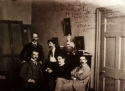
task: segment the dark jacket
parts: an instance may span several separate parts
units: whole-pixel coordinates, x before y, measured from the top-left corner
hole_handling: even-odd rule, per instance
[[[43,66],[44,70],[44,76],[45,74],[44,78],[46,79],[51,78],[53,77],[55,80],[56,78],[56,71],[58,67],[58,62],[50,62],[50,60],[51,50],[50,50],[48,55],[48,59],[44,67]],[[57,58],[58,54],[64,54],[63,50],[59,49],[61,48],[56,47],[54,55],[54,56],[57,61]],[[45,72],[46,68],[49,68],[53,70],[53,72],[51,73]]]
[[[30,60],[33,50],[35,50],[39,52],[38,62],[39,61],[44,61],[44,56],[43,49],[41,45],[37,43],[37,46],[34,48],[33,44],[31,43],[33,42],[26,44],[23,48],[20,54],[20,57],[21,61],[25,60],[27,60],[25,61]]]
[[[33,72],[32,67],[31,61],[24,63],[21,69],[20,75],[24,81],[28,82],[29,79],[32,79]],[[37,64],[39,71],[39,76],[41,77],[39,77],[41,81],[43,81],[43,77],[42,70],[39,63],[37,63]]]
[[[64,54],[63,50],[58,47],[56,47],[55,50],[54,56],[56,60],[58,58],[56,57],[60,54],[63,54],[64,56]],[[50,50],[48,56],[48,61],[49,61],[52,50]]]

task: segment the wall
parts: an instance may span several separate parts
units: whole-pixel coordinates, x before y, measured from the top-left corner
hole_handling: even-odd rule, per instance
[[[23,0],[0,0],[0,20],[21,21],[23,22],[23,24],[31,24],[31,5],[32,5],[31,1],[23,1]],[[19,68],[20,66],[19,67],[20,63],[21,63],[19,57],[18,58],[16,57],[15,60],[12,60],[12,58],[3,58],[3,60],[0,60],[0,71],[9,71],[10,74],[10,82],[11,82],[11,85],[12,87],[16,87],[17,85],[19,85],[19,80],[21,80],[18,78],[18,74],[17,73],[19,73]],[[3,34],[5,33],[6,34],[6,36],[3,35],[3,37],[1,36],[0,37],[2,37],[2,40],[1,40],[2,42],[0,42],[4,44],[4,48],[5,48],[5,50],[9,51],[9,50],[7,50],[7,46],[8,46],[8,48],[10,48],[10,45],[7,44],[10,44],[10,41],[9,41],[10,39],[8,39],[8,37],[6,37],[8,34],[7,34],[8,32],[7,32],[8,30],[7,29],[9,28],[5,26],[4,28],[2,27],[2,24],[0,24],[0,28],[1,30],[0,31],[2,31],[2,28],[5,29],[3,30],[4,32],[2,32]],[[18,47],[19,50],[22,50],[20,48],[22,48],[22,45],[19,45],[20,43],[22,43],[22,41],[19,41],[21,36],[18,36],[19,34],[16,33],[22,33],[18,31],[19,29],[18,27],[14,26],[14,24],[13,24],[13,28],[15,30],[15,32],[13,32],[15,38],[18,40],[18,41],[14,42],[15,44],[18,44],[18,46],[15,45],[15,46]],[[2,48],[2,46],[0,45],[0,48]],[[4,30],[6,30],[5,32]],[[18,38],[16,38],[18,36]],[[4,40],[6,40],[5,42]],[[16,50],[13,50],[16,51]],[[9,40],[7,41],[7,40]],[[16,29],[16,30],[15,29]],[[5,38],[5,39],[4,39]],[[14,40],[13,40],[14,41]],[[14,48],[13,48],[14,49]],[[6,53],[5,53],[6,54]],[[8,53],[7,53],[8,54]],[[8,87],[7,88],[8,88]]]
[[[31,24],[31,5],[32,5],[31,1],[17,0],[9,0],[5,1],[7,0],[3,0],[1,1],[0,2],[0,20],[8,20],[19,21],[23,21],[24,24]]]
[[[93,88],[94,66],[95,42],[95,11],[97,7],[92,4],[88,2],[72,1],[71,0],[69,1],[34,1],[32,7],[32,29],[33,31],[37,31],[39,33],[40,37],[39,41],[42,45],[44,49],[45,59],[47,58],[48,52],[49,51],[48,49],[47,40],[53,37],[58,37],[59,43],[61,45],[66,45],[66,37],[68,36],[64,36],[63,27],[62,23],[64,18],[70,18],[71,24],[72,38],[73,40],[74,36],[84,36],[85,44],[85,51],[90,52],[88,53],[92,54],[92,73],[91,88]]]

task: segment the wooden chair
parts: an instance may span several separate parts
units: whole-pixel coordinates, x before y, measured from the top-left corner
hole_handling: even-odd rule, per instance
[[[89,91],[90,87],[91,80],[90,75],[86,86],[86,91]]]

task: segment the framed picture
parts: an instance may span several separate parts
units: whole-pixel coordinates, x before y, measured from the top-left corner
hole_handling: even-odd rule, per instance
[[[66,37],[69,33],[71,36],[71,27],[70,22],[70,18],[64,18],[64,34]]]
[[[77,50],[85,50],[84,40],[84,36],[76,36],[75,39],[75,45]]]

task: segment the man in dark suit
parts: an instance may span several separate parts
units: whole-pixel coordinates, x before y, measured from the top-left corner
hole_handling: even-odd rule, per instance
[[[24,81],[25,87],[26,85],[28,86],[24,88],[26,89],[25,90],[27,89],[29,91],[46,91],[42,88],[44,87],[43,84],[44,86],[43,81],[43,77],[42,70],[40,66],[40,62],[39,64],[37,61],[39,54],[37,51],[33,51],[31,57],[31,59],[23,64],[20,74],[20,75]]]
[[[48,56],[48,59],[44,69],[45,75],[44,73],[46,83],[47,85],[47,91],[54,91],[55,85],[56,74],[56,70],[58,66],[57,58],[58,54],[62,54],[63,52],[60,48],[56,46],[55,41],[52,39],[51,39],[47,41],[47,43],[50,49]]]
[[[38,44],[38,42],[37,42],[39,38],[39,37],[38,33],[35,33],[35,31],[32,35],[32,42],[29,43],[24,46],[20,54],[20,58],[22,62],[23,63],[27,61],[28,60],[30,60],[31,56],[33,50],[37,50],[39,54],[39,56],[37,60],[42,64],[42,63],[44,59],[44,57],[42,45]]]

